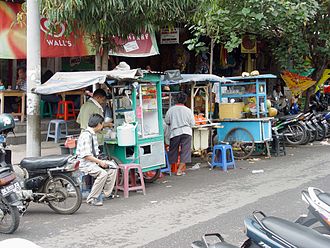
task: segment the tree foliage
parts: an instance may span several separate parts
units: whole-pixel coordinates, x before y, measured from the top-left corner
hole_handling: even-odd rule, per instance
[[[207,36],[213,39],[215,43],[222,43],[230,51],[240,45],[242,35],[247,33],[257,35],[258,39],[264,39],[268,41],[272,50],[274,56],[282,68],[299,68],[303,66],[307,56],[311,60],[312,64],[317,70],[316,77],[320,76],[318,71],[322,70],[329,65],[330,53],[330,0],[247,0],[243,1],[239,0],[206,0],[196,12],[191,27],[194,36],[191,40],[187,41],[188,48],[200,50],[203,49],[203,45],[200,41],[202,36]]]
[[[70,31],[81,30],[89,34],[96,35],[104,38],[113,36],[126,37],[132,33],[139,34],[143,31],[150,31],[155,29],[160,26],[170,25],[185,20],[193,13],[198,1],[188,0],[92,0],[42,0],[42,13],[54,22],[67,22]]]

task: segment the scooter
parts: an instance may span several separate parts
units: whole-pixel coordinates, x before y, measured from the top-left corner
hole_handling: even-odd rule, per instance
[[[312,187],[309,187],[307,191],[302,191],[302,198],[308,205],[308,211],[307,215],[301,215],[295,222],[305,226],[310,227],[316,223],[320,223],[323,225],[312,228],[326,235],[330,235],[330,194],[325,192],[320,189]]]
[[[260,247],[267,248],[330,248],[330,238],[327,237],[308,227],[273,216],[267,216],[260,211],[254,211],[251,217],[247,217],[244,222],[246,229],[246,234],[248,238],[240,248],[256,248]],[[194,241],[190,246],[194,248],[239,248],[226,242],[219,233],[215,234],[207,234],[202,237],[202,240]],[[211,236],[217,238],[218,242],[210,244],[207,239]]]

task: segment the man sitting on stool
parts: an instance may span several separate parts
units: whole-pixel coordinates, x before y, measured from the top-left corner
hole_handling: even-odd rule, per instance
[[[97,114],[92,114],[89,119],[87,128],[81,132],[77,144],[77,148],[76,153],[80,161],[80,170],[84,173],[89,175],[95,178],[95,181],[93,185],[90,193],[87,198],[87,203],[94,206],[102,206],[103,204],[102,200],[97,200],[103,191],[104,195],[106,198],[110,197],[115,184],[117,169],[116,167],[109,168],[109,161],[98,159],[99,152],[98,143],[96,133],[102,130],[103,126],[104,119],[101,115]]]

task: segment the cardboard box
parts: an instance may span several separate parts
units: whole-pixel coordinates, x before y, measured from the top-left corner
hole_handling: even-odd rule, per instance
[[[240,102],[236,103],[221,103],[219,106],[219,117],[220,119],[233,118],[241,118],[244,105],[244,103],[243,102]]]

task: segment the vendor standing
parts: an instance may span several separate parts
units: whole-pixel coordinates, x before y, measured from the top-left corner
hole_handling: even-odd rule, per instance
[[[169,158],[169,163],[172,164],[177,162],[179,153],[179,147],[181,148],[180,153],[180,163],[177,171],[177,175],[180,176],[184,174],[183,169],[186,163],[191,163],[191,150],[192,132],[192,128],[195,124],[194,116],[192,112],[189,108],[184,105],[187,100],[187,95],[181,91],[177,96],[177,104],[169,109],[166,114],[165,119],[165,123],[169,126],[170,134],[170,144],[168,156]]]
[[[81,106],[79,114],[77,118],[77,123],[81,124],[80,125],[81,130],[83,130],[87,129],[90,116],[94,114],[98,114],[104,117],[104,107],[106,103],[106,92],[102,89],[98,89],[94,91],[93,96],[88,99],[86,103],[85,103]],[[98,144],[100,144],[99,148],[101,152],[103,152],[104,134],[104,132],[98,132],[97,135]],[[104,127],[112,127],[112,123],[104,123]]]

